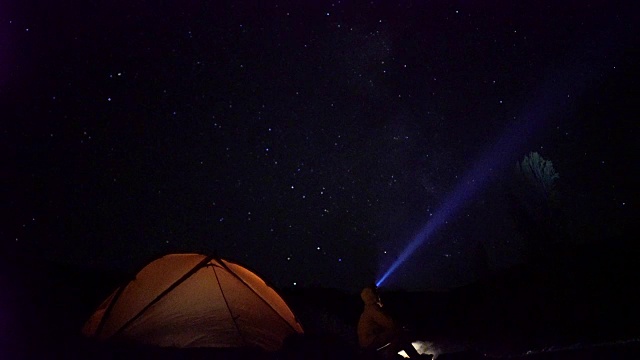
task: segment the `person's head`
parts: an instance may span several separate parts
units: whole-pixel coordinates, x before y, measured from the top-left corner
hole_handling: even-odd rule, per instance
[[[379,297],[377,291],[377,289],[374,284],[373,286],[368,286],[363,289],[360,294],[361,298],[365,304],[374,304],[378,302],[379,301]]]

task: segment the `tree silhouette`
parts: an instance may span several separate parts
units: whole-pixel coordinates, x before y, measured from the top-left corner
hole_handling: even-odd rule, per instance
[[[510,193],[512,214],[517,230],[528,244],[530,255],[535,258],[546,257],[555,248],[559,241],[563,237],[557,192],[555,185],[559,175],[555,170],[551,161],[544,159],[538,152],[531,152],[520,162],[516,162],[515,171],[515,178]]]
[[[529,155],[525,156],[521,163],[516,162],[516,173],[534,189],[538,192],[538,195],[542,195],[547,202],[554,200],[556,194],[554,185],[555,181],[559,178],[559,174],[554,170],[552,162],[543,158],[538,152],[530,152]]]

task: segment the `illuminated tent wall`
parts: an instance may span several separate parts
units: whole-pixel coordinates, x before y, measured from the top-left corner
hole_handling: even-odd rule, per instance
[[[114,339],[167,347],[212,347],[219,348],[242,347],[257,347],[270,351],[279,349],[287,336],[297,333],[303,333],[303,329],[283,299],[256,274],[237,264],[224,260],[197,254],[172,254],[154,261],[145,267],[126,285],[115,290],[99,307],[82,328],[83,335],[101,340]]]

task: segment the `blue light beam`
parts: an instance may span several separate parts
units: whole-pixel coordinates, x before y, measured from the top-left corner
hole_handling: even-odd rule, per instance
[[[517,159],[514,155],[527,151],[526,146],[536,132],[542,130],[552,114],[560,109],[569,107],[572,102],[588,88],[599,82],[614,68],[609,65],[629,46],[630,39],[627,32],[617,33],[617,28],[601,29],[593,36],[591,41],[577,48],[567,56],[568,64],[564,68],[552,70],[537,93],[532,94],[528,108],[523,109],[519,122],[512,123],[498,139],[492,148],[480,156],[471,170],[467,172],[432,218],[414,237],[398,257],[376,283],[377,287],[382,284],[421,246],[450,218],[456,215],[477,192],[505,167]],[[611,38],[619,38],[618,42],[611,42]]]
[[[509,163],[510,157],[505,155],[510,153],[507,149],[513,149],[522,142],[523,137],[528,137],[534,121],[529,121],[524,125],[516,126],[506,133],[492,150],[487,153],[481,160],[476,162],[472,170],[467,173],[447,198],[447,199],[426,224],[411,241],[380,279],[375,284],[379,286],[423,244],[430,238],[433,233],[445,224],[446,220],[455,215],[483,185],[487,183],[497,171],[496,170]]]
[[[550,115],[551,110],[561,99],[546,93],[537,104],[538,106],[533,107],[528,111],[521,121],[512,124],[505,131],[492,148],[481,156],[472,169],[468,171],[450,194],[445,198],[446,200],[422,229],[414,237],[398,257],[376,283],[378,287],[422,245],[450,218],[456,215],[478,191],[506,166],[516,159],[513,155],[524,150],[528,141],[533,135],[535,131],[543,127],[543,122]]]

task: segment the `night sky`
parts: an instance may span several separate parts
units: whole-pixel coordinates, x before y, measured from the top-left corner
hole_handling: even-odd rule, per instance
[[[469,283],[488,271],[507,268],[527,261],[527,246],[514,228],[505,192],[515,163],[534,150],[551,162],[560,176],[556,183],[568,221],[592,236],[571,243],[576,247],[615,241],[626,247],[637,236],[638,194],[638,66],[640,38],[638,5],[612,5],[610,1],[515,1],[511,2],[425,1],[354,2],[348,1],[73,1],[18,0],[0,2],[0,103],[4,224],[0,230],[5,255],[14,253],[92,269],[130,272],[171,251],[213,253],[249,266],[278,288],[316,286],[356,289],[376,279],[447,200],[460,182],[484,177],[482,154],[493,153],[487,172],[495,173],[397,272],[387,285],[413,289],[445,288]],[[512,146],[490,152],[509,128],[529,123],[510,137]]]

